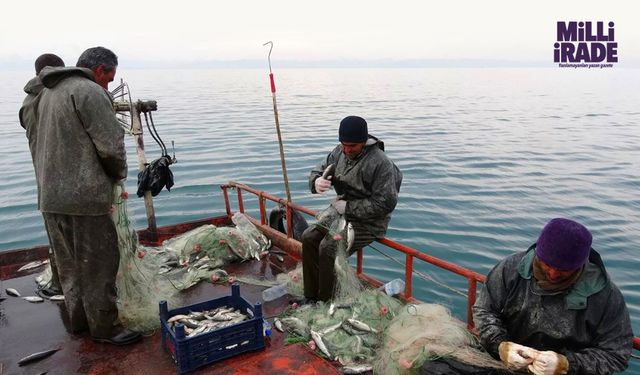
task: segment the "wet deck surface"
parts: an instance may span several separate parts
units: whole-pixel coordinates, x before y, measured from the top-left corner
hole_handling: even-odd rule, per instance
[[[5,288],[14,288],[24,296],[35,295],[36,285],[33,279],[44,267],[9,278],[5,272],[1,283],[2,297],[7,298],[0,302],[0,375],[9,374],[114,374],[176,374],[176,367],[171,356],[162,349],[160,335],[157,331],[138,343],[122,347],[105,344],[93,343],[88,334],[72,335],[65,330],[63,302],[30,303],[22,299],[6,295]],[[303,344],[285,346],[283,334],[274,329],[271,337],[266,342],[267,348],[263,351],[248,353],[202,368],[193,374],[339,374],[331,364],[316,355]],[[275,274],[295,268],[296,260],[287,256],[283,264],[271,256],[262,260],[230,265],[226,268],[231,276],[262,277],[267,280],[274,280]],[[229,295],[231,291],[229,285],[218,285],[202,282],[182,294],[182,306]],[[263,305],[263,314],[269,321],[288,307],[289,295]],[[21,367],[17,365],[18,360],[30,354],[52,348],[61,348],[58,352],[48,358]],[[261,301],[261,292],[266,287],[241,284],[241,295],[252,304]],[[179,306],[169,306],[170,310]]]

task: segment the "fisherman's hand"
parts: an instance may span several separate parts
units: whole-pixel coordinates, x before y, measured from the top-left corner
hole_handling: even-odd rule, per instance
[[[339,199],[334,201],[330,204],[334,207],[338,213],[338,214],[343,215],[345,211],[346,207],[347,201]]]
[[[532,364],[528,366],[529,371],[536,375],[554,375],[567,374],[569,367],[568,361],[566,357],[553,351],[542,351],[537,354]]]
[[[315,180],[314,184],[314,188],[315,186],[316,193],[321,194],[328,190],[331,186],[330,176],[328,179],[322,178],[324,177],[319,177]]]
[[[508,341],[502,341],[498,347],[500,359],[507,367],[514,370],[522,369],[530,365],[534,362],[534,358],[538,351],[534,349]]]

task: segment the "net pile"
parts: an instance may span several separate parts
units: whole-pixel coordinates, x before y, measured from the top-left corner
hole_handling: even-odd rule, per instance
[[[231,218],[236,227],[216,227],[212,225],[202,226],[163,242],[161,247],[147,247],[140,244],[127,208],[128,195],[121,184],[114,185],[112,218],[116,226],[120,256],[120,263],[116,281],[118,300],[119,317],[123,324],[131,329],[144,332],[159,328],[158,302],[165,299],[171,307],[178,305],[178,293],[204,280],[216,283],[227,283],[228,275],[222,267],[229,263],[254,259],[259,259],[261,254],[271,246],[270,241],[241,213],[237,213]],[[45,285],[51,281],[51,270],[49,266],[45,271],[36,278],[39,284]]]
[[[221,283],[227,282],[228,274],[222,267],[228,263],[253,259],[260,259],[260,254],[271,246],[270,241],[241,213],[236,213],[231,219],[237,227],[217,227],[213,225],[205,225],[164,241],[161,247],[145,247],[138,244],[136,233],[130,221],[121,187],[114,189],[114,202],[116,209],[113,216],[118,232],[121,257],[117,282],[120,318],[127,327],[143,331],[153,329],[159,325],[158,314],[158,302],[165,299],[171,307],[176,299],[178,292],[191,287],[203,280]]]
[[[344,373],[356,373],[372,370],[377,374],[417,374],[424,361],[444,357],[450,357],[477,366],[503,368],[500,362],[494,360],[485,352],[481,350],[474,336],[469,333],[464,323],[452,317],[445,307],[433,304],[407,305],[378,289],[369,288],[364,286],[347,260],[348,235],[345,218],[327,209],[318,215],[318,224],[328,230],[327,236],[338,242],[335,264],[336,282],[333,300],[329,303],[321,302],[286,311],[276,324],[288,333],[287,343],[305,342],[322,356],[342,363]]]
[[[452,358],[464,363],[480,367],[494,368],[504,370],[504,366],[482,350],[476,338],[467,329],[465,323],[454,318],[444,306],[436,304],[420,304],[416,305],[406,305],[387,327],[382,344],[374,361],[374,372],[382,374],[408,374],[417,373],[425,361],[441,358]]]

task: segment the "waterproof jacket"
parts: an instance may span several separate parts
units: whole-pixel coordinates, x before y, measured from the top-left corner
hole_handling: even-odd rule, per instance
[[[72,67],[61,68],[45,67],[38,76],[45,87],[37,97],[37,106],[32,110],[37,121],[27,120],[31,112],[22,111],[23,124],[26,128],[34,164],[38,188],[38,207],[42,212],[75,215],[102,215],[108,213],[111,206],[113,181],[126,178],[127,168],[124,144],[124,132],[117,121],[110,98],[104,89],[94,82],[92,70]]]
[[[38,95],[44,88],[40,78],[37,76],[28,81],[24,88],[24,91],[27,95],[23,101],[23,104],[19,112],[19,118],[21,126],[26,129],[30,128],[37,120],[37,105],[39,96]]]
[[[482,344],[494,358],[499,359],[498,348],[501,341],[510,341],[540,350],[551,350],[565,355],[569,363],[569,374],[609,374],[625,370],[631,354],[633,335],[628,312],[622,294],[609,277],[599,254],[592,248],[587,266],[578,281],[567,291],[552,293],[540,289],[533,275],[532,266],[535,255],[535,244],[525,252],[514,254],[497,264],[488,274],[485,285],[473,309],[475,322]]]
[[[335,164],[336,168],[331,180],[336,193],[347,201],[345,212],[346,220],[352,223],[356,232],[364,231],[378,238],[384,237],[393,211],[395,207],[402,180],[402,174],[395,164],[384,154],[384,143],[373,136],[370,136],[361,154],[354,160],[349,159],[342,151],[342,145],[338,145],[324,160],[311,171],[309,179],[309,185],[312,193],[316,193],[314,184],[316,179],[321,176],[325,168],[331,164]]]

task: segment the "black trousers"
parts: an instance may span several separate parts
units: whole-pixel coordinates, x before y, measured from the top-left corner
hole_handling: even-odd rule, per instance
[[[85,216],[44,213],[45,224],[54,254],[59,277],[63,292],[71,330],[76,333],[88,329],[93,337],[105,338],[112,336],[114,325],[118,316],[116,302],[117,296],[115,284],[119,263],[118,239],[114,222],[108,214],[97,216]]]
[[[334,240],[327,230],[317,225],[312,225],[305,230],[302,236],[302,246],[304,293],[306,298],[321,301],[328,301],[332,299],[334,290],[335,280],[334,264],[337,253],[337,247],[338,241]],[[373,242],[377,238],[363,231],[355,232],[354,243],[350,251],[349,256],[359,249]]]

